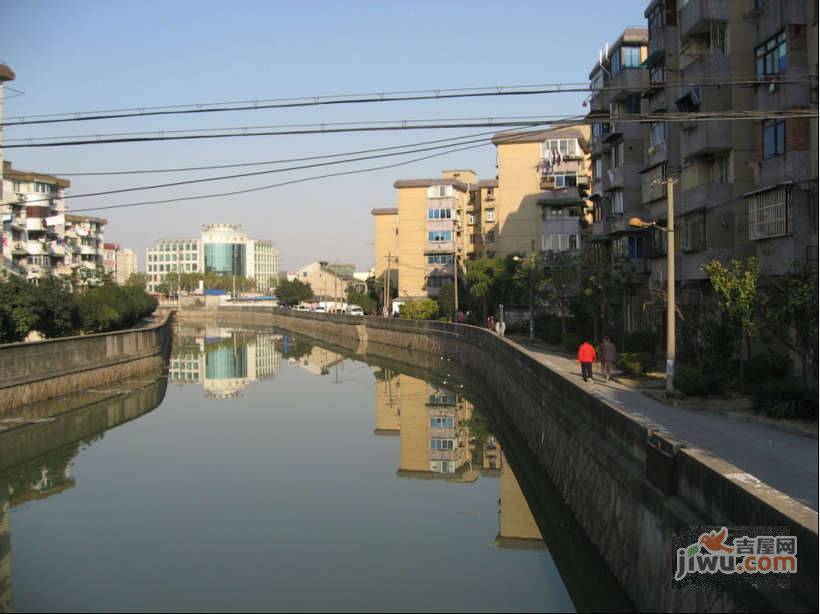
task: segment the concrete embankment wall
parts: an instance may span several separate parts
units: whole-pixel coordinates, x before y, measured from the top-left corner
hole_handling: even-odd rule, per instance
[[[377,355],[394,346],[436,357],[444,356],[457,361],[494,389],[504,413],[516,427],[622,586],[641,610],[690,611],[760,610],[765,608],[817,610],[817,513],[710,453],[684,445],[651,421],[627,413],[525,354],[520,347],[481,328],[443,323],[293,312],[271,309],[233,308],[214,312],[180,313],[181,320],[208,318],[224,324],[273,325],[324,340],[363,354]],[[738,527],[784,527],[798,539],[798,574],[790,579],[791,589],[759,588],[739,581],[687,590],[674,590],[675,538],[681,529],[703,525]]]
[[[0,414],[27,404],[75,392],[163,368],[172,340],[172,312],[163,312],[157,322],[145,327],[114,332],[54,339],[37,342],[0,345]]]

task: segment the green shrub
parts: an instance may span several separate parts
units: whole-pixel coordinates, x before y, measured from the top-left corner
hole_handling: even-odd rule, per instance
[[[787,418],[810,419],[816,420],[818,416],[818,400],[817,391],[813,390],[798,377],[790,377],[785,379],[773,380],[762,384],[754,391],[754,405],[755,411],[772,418]]]
[[[423,299],[419,300],[409,301],[400,306],[399,317],[420,320],[428,320],[436,318],[438,314],[438,303],[431,299]]]
[[[652,355],[656,354],[657,343],[658,337],[656,331],[646,330],[640,330],[625,334],[626,335],[623,347],[630,352],[635,353],[646,353]]]
[[[678,366],[675,371],[674,384],[675,388],[687,396],[707,396],[721,392],[725,379],[720,374],[704,373],[697,368],[685,366]]]
[[[616,365],[621,369],[630,375],[637,376],[647,373],[654,368],[654,359],[651,353],[644,352],[635,352],[631,353],[621,353],[616,360]]]
[[[773,380],[780,380],[786,378],[789,374],[791,370],[791,359],[786,355],[782,355],[770,353],[756,355],[744,363],[744,370],[745,380],[749,385],[754,387]]]

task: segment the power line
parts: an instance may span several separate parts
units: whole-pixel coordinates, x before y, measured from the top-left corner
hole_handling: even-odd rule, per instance
[[[416,90],[358,94],[310,96],[226,102],[204,103],[137,108],[71,112],[11,117],[3,123],[4,127],[27,125],[184,114],[196,114],[337,105],[488,97],[535,95],[565,93],[583,93],[623,89],[617,86],[594,87],[588,82],[546,83],[545,84]],[[763,79],[755,75],[750,77],[739,77],[727,79],[674,80],[653,83],[652,88],[681,87],[719,87],[731,85],[752,86],[771,83],[771,79]],[[816,75],[788,75],[775,82],[786,84],[812,84],[817,82]]]
[[[417,120],[402,120],[367,122],[352,122],[284,125],[278,127],[296,127],[301,129],[289,130],[253,131],[262,127],[237,127],[238,132],[207,134],[198,134],[221,129],[207,129],[85,135],[70,137],[48,137],[11,139],[6,142],[28,141],[26,143],[5,145],[6,148],[48,147],[204,139],[264,136],[285,136],[334,133],[391,131],[433,129],[451,129],[481,127],[532,127],[538,125],[564,126],[570,124],[602,122],[610,121],[622,123],[675,122],[715,121],[720,120],[753,120],[818,117],[817,109],[759,110],[696,112],[672,112],[624,114],[600,113],[549,120],[549,116],[524,116],[504,118],[480,118]],[[86,139],[42,143],[33,141],[47,140],[57,138]],[[464,122],[460,123],[425,123],[421,122]],[[181,132],[197,134],[176,134]],[[103,138],[111,136],[118,138]]]
[[[379,166],[350,170],[297,179],[258,187],[219,193],[214,193],[196,196],[185,197],[111,205],[74,209],[73,212],[93,211],[179,202],[229,196],[262,191],[279,187],[333,177],[358,174],[397,167],[457,152],[479,148],[490,144],[490,140],[482,139],[487,142],[463,147],[458,143],[458,147],[451,145],[447,147],[456,147],[443,152],[432,154],[409,160]],[[528,137],[531,133],[523,132],[506,137],[507,142],[514,142]]]
[[[409,144],[367,149],[349,152],[263,161],[216,165],[210,165],[194,167],[186,167],[155,169],[145,169],[113,171],[79,172],[47,172],[43,174],[74,177],[81,176],[102,176],[140,174],[168,173],[235,168],[258,166],[323,159],[327,159],[351,155],[400,149],[408,147],[463,140],[469,138],[493,134],[497,131],[486,131],[461,136],[417,142]]]
[[[63,196],[63,200],[87,197],[93,197],[138,191],[158,189],[218,181],[228,180],[314,168],[388,157],[408,155],[409,154],[448,148],[459,145],[482,142],[487,142],[488,138],[480,138],[453,144],[452,143],[402,151],[370,155],[338,160],[260,171],[179,181],[141,186],[108,190],[99,192],[67,195]],[[52,201],[49,197],[27,201],[27,204]]]

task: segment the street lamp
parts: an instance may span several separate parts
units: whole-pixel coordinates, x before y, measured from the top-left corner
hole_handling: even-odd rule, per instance
[[[676,348],[675,295],[675,267],[674,254],[675,250],[674,229],[674,196],[673,189],[674,181],[671,177],[665,180],[667,195],[667,223],[665,228],[653,222],[647,222],[637,217],[630,218],[628,222],[629,227],[644,229],[656,228],[666,233],[667,239],[667,334],[666,378],[665,387],[668,396],[674,392],[674,375]]]
[[[535,296],[535,255],[532,251],[526,260],[526,261],[533,269],[529,271],[530,301],[529,334],[529,339],[534,341],[534,318]],[[514,256],[513,259],[516,262],[526,262],[521,256]]]

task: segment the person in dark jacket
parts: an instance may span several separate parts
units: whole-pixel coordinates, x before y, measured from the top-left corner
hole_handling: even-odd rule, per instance
[[[581,344],[578,350],[578,360],[581,366],[583,381],[593,380],[592,364],[596,359],[596,352],[594,347],[587,341]]]
[[[603,341],[600,347],[600,359],[604,376],[607,381],[612,379],[612,368],[617,358],[617,349],[608,336],[604,336]]]

